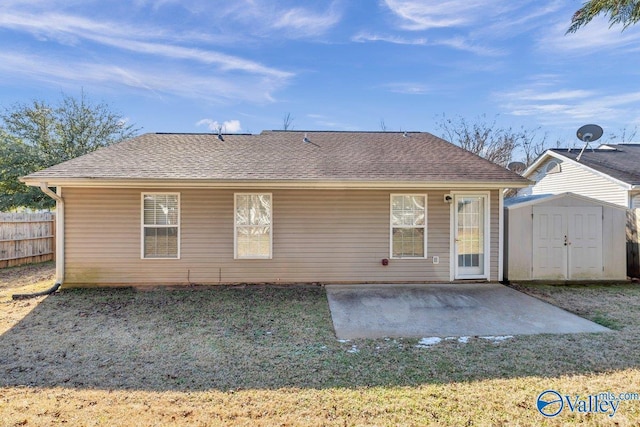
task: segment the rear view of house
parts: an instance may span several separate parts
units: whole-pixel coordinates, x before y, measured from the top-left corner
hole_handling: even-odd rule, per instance
[[[59,219],[57,279],[71,286],[140,284],[342,282],[419,282],[473,279],[497,281],[502,279],[502,189],[526,187],[530,181],[428,133],[266,131],[256,135],[174,134],[146,134],[26,176],[23,182],[39,187],[56,199]]]

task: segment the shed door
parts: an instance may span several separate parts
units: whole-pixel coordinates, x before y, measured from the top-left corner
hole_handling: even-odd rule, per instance
[[[568,255],[565,243],[565,236],[567,231],[566,217],[562,208],[548,207],[533,207],[533,279],[542,278],[564,280],[568,275]]]
[[[599,207],[592,207],[588,208],[567,208],[568,228],[569,272],[569,278],[574,279],[592,279],[601,278],[603,274],[602,253],[602,209]]]
[[[602,277],[602,207],[533,207],[533,279],[554,279],[559,280],[580,279],[596,279]]]

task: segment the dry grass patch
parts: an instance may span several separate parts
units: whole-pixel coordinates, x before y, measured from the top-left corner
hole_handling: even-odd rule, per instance
[[[537,413],[534,403],[539,393],[551,387],[568,394],[640,391],[640,291],[631,285],[618,287],[526,287],[528,291],[589,317],[603,316],[619,325],[619,330],[603,334],[521,336],[497,343],[471,337],[468,343],[446,340],[429,348],[418,348],[416,339],[356,340],[342,343],[335,339],[324,288],[316,287],[190,288],[142,292],[131,289],[74,289],[29,302],[33,308],[0,335],[0,420],[8,425],[36,425],[66,423],[70,425],[420,425],[430,424],[467,425],[527,425],[554,424]],[[640,416],[640,402],[623,402],[614,419],[620,425],[633,425]],[[556,421],[598,425],[610,422],[606,415],[563,413]],[[8,312],[20,309],[21,300],[1,303],[0,320],[5,321]]]
[[[33,299],[35,300],[14,302],[11,298],[12,294],[21,293],[31,293],[45,290],[53,285],[54,280],[55,267],[53,261],[39,264],[31,264],[8,268],[0,269],[0,334],[3,334],[25,317],[43,298]]]
[[[188,426],[236,425],[247,426],[314,426],[375,425],[379,426],[468,425],[492,426],[601,425],[634,426],[640,418],[640,402],[622,402],[613,419],[604,414],[579,414],[566,411],[554,419],[545,419],[536,412],[536,398],[542,387],[555,388],[563,393],[584,395],[598,391],[619,390],[631,384],[640,385],[640,371],[634,369],[607,374],[570,376],[557,378],[531,377],[420,385],[411,387],[340,387],[324,389],[302,388],[285,388],[273,390],[252,389],[226,392],[218,390],[187,392],[165,391],[71,389],[59,387],[45,388],[8,387],[0,389],[0,417],[5,425],[11,425],[146,426],[181,425]]]

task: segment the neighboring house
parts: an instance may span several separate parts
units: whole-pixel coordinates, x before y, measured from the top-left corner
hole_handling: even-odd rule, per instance
[[[581,149],[552,149],[548,150],[523,172],[523,176],[536,183],[532,186],[519,190],[518,195],[560,194],[570,192],[628,208],[640,208],[640,144],[604,144],[593,150],[587,147],[578,161]]]
[[[57,279],[73,286],[137,284],[203,284],[260,282],[387,283],[449,281],[461,279],[502,280],[502,254],[503,189],[523,187],[531,183],[522,177],[428,133],[266,131],[256,135],[174,134],[147,134],[23,177],[23,182],[40,188],[58,201]]]

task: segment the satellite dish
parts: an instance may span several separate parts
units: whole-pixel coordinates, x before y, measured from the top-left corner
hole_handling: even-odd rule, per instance
[[[594,124],[588,124],[579,128],[577,132],[577,138],[586,143],[598,140],[603,134],[603,128],[598,125]]]
[[[515,162],[511,162],[507,165],[507,169],[514,172],[519,173],[526,169],[526,165],[522,162],[514,161]]]
[[[579,128],[577,132],[577,137],[582,141],[586,143],[575,160],[579,162],[584,151],[586,149],[590,142],[598,140],[603,134],[603,129],[598,125],[592,124],[588,124]]]

